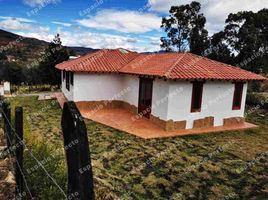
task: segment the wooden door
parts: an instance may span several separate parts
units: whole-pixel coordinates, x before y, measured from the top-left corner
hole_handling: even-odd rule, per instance
[[[140,78],[139,95],[139,100],[138,113],[147,118],[150,118],[152,102],[152,95],[153,83],[153,79],[144,78]]]

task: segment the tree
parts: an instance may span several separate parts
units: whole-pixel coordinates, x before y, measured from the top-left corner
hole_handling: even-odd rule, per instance
[[[201,4],[195,1],[190,4],[178,6],[172,6],[169,12],[169,16],[162,19],[162,24],[161,26],[167,34],[167,36],[161,38],[161,48],[167,51],[171,51],[184,52],[188,50],[193,53],[200,55],[202,55],[207,47],[208,43],[208,38],[207,40],[208,33],[205,28],[206,19],[201,12],[200,14]]]
[[[0,62],[0,67],[1,65],[0,72],[0,80],[3,80],[11,82],[13,84],[14,84],[18,85],[22,83],[25,79],[24,75],[22,73],[22,67],[19,65],[13,62],[12,63],[4,62]]]
[[[0,61],[3,60],[7,60],[7,57],[5,53],[0,51]]]
[[[210,38],[209,43],[208,49],[205,52],[205,56],[211,59],[221,62],[234,65],[235,64],[234,59],[235,56],[234,55],[231,51],[227,43],[226,42],[225,32],[223,31],[219,31],[221,32],[216,33]]]
[[[256,13],[250,11],[239,12],[236,14],[230,14],[226,21],[227,24],[225,28],[226,40],[229,46],[233,48],[237,55],[235,59],[236,64],[243,68],[257,73],[264,72],[268,73],[268,13],[268,9],[263,9]]]
[[[62,46],[62,42],[58,33],[53,40],[49,45],[45,52],[45,56],[44,60],[40,63],[39,68],[40,74],[42,78],[42,82],[45,84],[54,85],[60,85],[61,78],[60,71],[55,68],[56,65],[60,63],[69,59],[69,54],[67,48]]]

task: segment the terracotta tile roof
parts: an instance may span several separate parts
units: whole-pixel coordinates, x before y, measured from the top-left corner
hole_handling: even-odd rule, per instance
[[[263,76],[258,75],[239,68],[189,53],[170,53],[148,54],[140,54],[122,49],[117,49],[115,50],[101,50],[97,52],[89,54],[80,58],[62,63],[55,67],[61,70],[83,72],[115,72],[140,75],[145,75],[163,77],[169,79],[180,79],[189,80],[194,79],[217,80],[266,80]]]
[[[73,60],[67,61],[59,64],[55,67],[61,70],[71,71],[82,72],[118,72],[120,68],[124,66],[128,63],[138,55],[138,53],[132,52],[122,49],[111,50],[107,49],[103,49],[93,53],[90,53],[86,55]]]

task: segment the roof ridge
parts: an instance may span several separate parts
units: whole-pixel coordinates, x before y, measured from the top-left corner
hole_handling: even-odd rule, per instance
[[[183,59],[186,54],[183,54],[180,58],[175,60],[173,64],[169,67],[170,68],[166,70],[164,74],[165,77],[168,78],[169,78],[169,77],[172,73],[176,67],[177,64]]]

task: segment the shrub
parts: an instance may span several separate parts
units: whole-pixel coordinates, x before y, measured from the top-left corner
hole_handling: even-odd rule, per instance
[[[268,98],[261,94],[255,93],[248,93],[246,101],[246,104],[251,107],[259,107],[259,109],[268,109]]]

